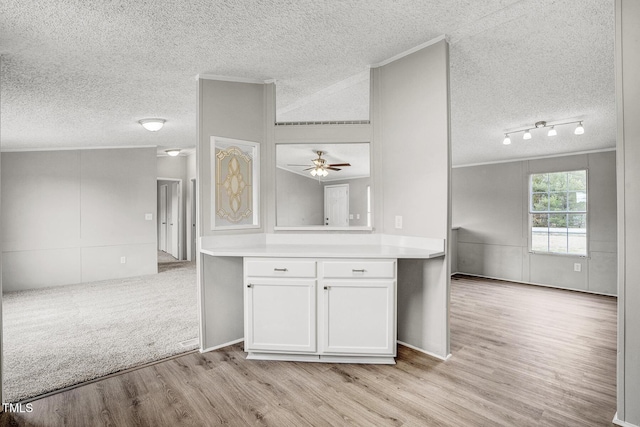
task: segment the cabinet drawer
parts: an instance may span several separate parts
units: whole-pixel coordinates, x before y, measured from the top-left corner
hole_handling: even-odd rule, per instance
[[[324,263],[324,278],[357,278],[361,277],[366,278],[395,278],[395,261],[391,260],[377,261],[332,261]]]
[[[253,259],[245,260],[246,275],[256,277],[316,277],[316,262],[307,260],[272,259],[259,260]]]

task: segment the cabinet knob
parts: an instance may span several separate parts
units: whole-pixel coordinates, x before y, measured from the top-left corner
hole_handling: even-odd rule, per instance
[[[252,288],[252,284],[248,284],[247,287],[248,288]]]
[[[324,290],[328,290],[331,288],[328,286],[324,286]]]

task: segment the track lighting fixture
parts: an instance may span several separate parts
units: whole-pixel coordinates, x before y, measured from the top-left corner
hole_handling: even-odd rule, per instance
[[[511,145],[511,140],[510,135],[513,134],[523,132],[523,139],[528,140],[532,139],[532,135],[531,130],[541,128],[549,128],[546,136],[556,136],[557,134],[556,126],[560,126],[578,123],[574,131],[574,135],[580,135],[584,134],[583,121],[576,121],[562,122],[548,123],[545,121],[537,121],[534,125],[504,133],[503,145]]]

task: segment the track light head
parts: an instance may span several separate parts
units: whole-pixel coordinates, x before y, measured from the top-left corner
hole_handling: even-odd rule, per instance
[[[552,126],[549,130],[547,136],[555,136],[557,135],[557,131],[556,131],[554,126]]]
[[[584,134],[584,128],[581,121],[576,127],[573,134],[580,135]]]
[[[525,140],[529,140],[533,137],[532,136],[529,130],[526,130],[526,131],[523,136],[523,139]]]
[[[505,139],[504,137],[503,144],[505,145],[509,145],[511,144],[511,140],[509,136],[507,135],[509,134],[505,134]]]

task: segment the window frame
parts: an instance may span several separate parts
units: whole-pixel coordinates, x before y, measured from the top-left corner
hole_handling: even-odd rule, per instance
[[[589,188],[589,168],[578,168],[574,169],[555,171],[550,171],[530,172],[528,176],[527,185],[527,190],[528,196],[527,201],[528,205],[526,210],[528,218],[528,250],[530,254],[558,256],[564,256],[584,258],[589,258],[590,253],[589,242],[590,224],[589,205],[590,201]],[[585,253],[581,254],[562,252],[542,251],[533,249],[533,214],[562,214],[566,215],[571,214],[585,214]],[[533,202],[533,175],[556,174],[560,173],[569,174],[573,172],[581,172],[585,171],[585,183],[586,201],[584,211],[572,211],[568,210],[568,206],[564,211],[549,211],[532,212]]]

